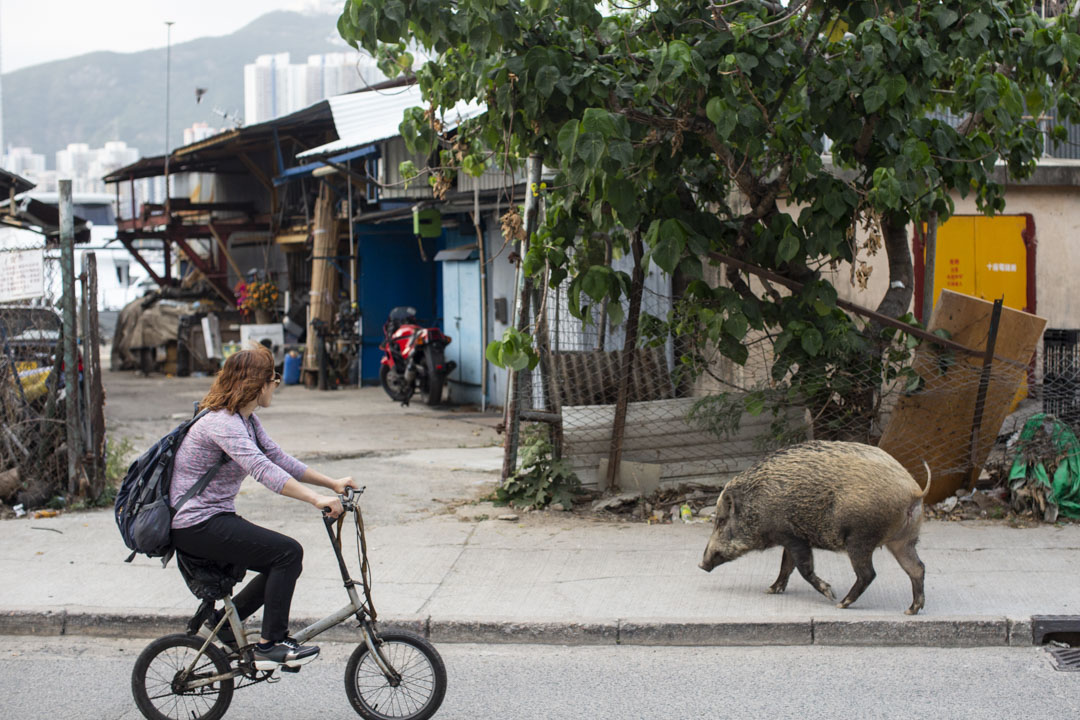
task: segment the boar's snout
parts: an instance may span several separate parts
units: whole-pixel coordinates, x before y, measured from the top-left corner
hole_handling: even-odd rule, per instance
[[[698,567],[707,572],[728,561],[729,559],[723,551],[722,543],[717,537],[715,531],[713,535],[709,540],[702,559]]]

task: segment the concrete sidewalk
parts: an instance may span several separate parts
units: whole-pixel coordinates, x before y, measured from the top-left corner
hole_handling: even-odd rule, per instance
[[[1080,613],[1080,526],[1011,529],[998,524],[927,522],[919,549],[927,567],[926,608],[917,618],[901,614],[911,601],[910,581],[887,552],[875,554],[878,578],[851,609],[838,610],[795,574],[785,595],[764,594],[780,567],[779,550],[749,555],[707,574],[696,567],[709,532],[708,524],[654,526],[590,521],[560,513],[530,513],[517,522],[434,516],[411,522],[368,525],[376,608],[384,622],[412,626],[439,642],[530,642],[598,644],[892,644],[940,646],[1031,645],[1031,615]],[[179,631],[197,604],[175,569],[144,558],[124,564],[125,550],[108,511],[0,523],[0,572],[6,581],[0,592],[0,633],[59,633],[151,636]],[[264,492],[241,495],[241,513],[296,536],[305,546],[305,567],[292,605],[294,629],[347,603],[321,520],[307,508]],[[842,594],[855,578],[845,556],[818,551],[816,571]],[[350,534],[344,546],[356,558]],[[345,624],[332,633],[348,637]]]
[[[804,644],[1023,645],[1032,643],[1031,615],[1080,614],[1080,525],[1014,530],[1000,523],[925,523],[919,548],[927,569],[925,611],[915,618],[901,614],[911,601],[910,581],[886,551],[875,555],[877,579],[851,609],[839,610],[794,574],[784,595],[764,594],[779,570],[780,550],[752,554],[706,574],[697,567],[711,528],[707,523],[649,526],[550,512],[520,514],[519,522],[497,520],[508,511],[475,501],[496,486],[502,456],[493,427],[499,418],[459,409],[400,408],[376,388],[321,393],[294,387],[283,389],[259,416],[272,437],[288,451],[330,475],[359,477],[368,487],[363,499],[373,573],[375,605],[383,621],[411,625],[436,641],[664,644]],[[197,605],[176,569],[142,557],[125,565],[126,552],[109,510],[0,522],[0,633],[57,633],[152,636],[181,631]],[[345,605],[346,598],[322,522],[310,506],[277,496],[248,480],[237,500],[238,512],[253,521],[296,537],[305,546],[305,565],[292,606],[294,630]],[[140,450],[191,413],[191,403],[209,388],[210,378],[138,378],[128,372],[106,374],[108,427],[113,440],[127,436]],[[842,596],[855,578],[845,555],[817,552],[816,571]],[[344,624],[329,634],[345,640],[353,632]]]

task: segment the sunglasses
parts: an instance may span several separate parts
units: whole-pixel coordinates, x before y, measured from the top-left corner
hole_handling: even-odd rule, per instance
[[[268,382],[272,382],[275,386],[275,387],[280,386],[281,382],[282,382],[282,378],[280,374],[275,372],[273,378]]]

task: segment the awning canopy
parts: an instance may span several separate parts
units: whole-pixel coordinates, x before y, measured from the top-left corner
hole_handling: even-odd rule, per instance
[[[296,178],[309,175],[317,169],[327,166],[331,163],[344,163],[357,158],[376,155],[378,151],[375,146],[369,145],[314,162],[288,168],[273,179],[274,184],[280,186]]]
[[[34,183],[16,174],[0,169],[0,194],[4,199],[8,198],[12,191],[16,194],[20,194],[29,190],[36,186]]]
[[[57,206],[26,196],[15,198],[14,206],[8,201],[0,202],[0,224],[32,230],[44,234],[49,241],[58,241],[60,234],[59,210]],[[86,220],[74,215],[75,242],[84,243],[90,241],[90,229]]]
[[[462,261],[478,259],[479,255],[478,247],[475,244],[464,246],[441,250],[435,255],[434,260],[438,262],[441,261]]]

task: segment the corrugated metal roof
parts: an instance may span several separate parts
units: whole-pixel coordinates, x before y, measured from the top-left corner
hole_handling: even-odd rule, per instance
[[[2,193],[3,199],[7,199],[9,192],[13,189],[15,194],[19,194],[27,191],[35,187],[34,183],[16,174],[0,168],[0,193]]]
[[[304,158],[338,153],[398,136],[400,123],[406,108],[425,105],[418,86],[414,84],[400,89],[358,92],[328,98],[339,139],[298,154],[297,158]],[[462,102],[443,116],[444,126],[451,129],[464,120],[482,114],[487,108],[482,104]]]

